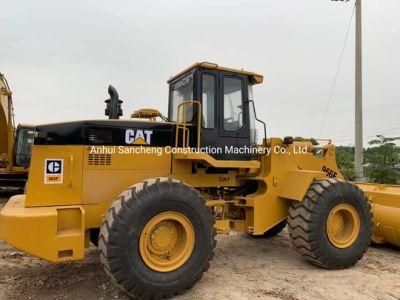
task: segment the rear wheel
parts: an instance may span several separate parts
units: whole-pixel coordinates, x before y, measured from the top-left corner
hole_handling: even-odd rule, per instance
[[[291,205],[288,218],[289,232],[294,248],[313,264],[329,269],[341,269],[349,267],[355,264],[365,253],[370,242],[372,223],[372,215],[370,205],[363,192],[356,186],[348,182],[343,182],[332,179],[317,180],[311,185],[305,197],[302,202],[296,202]]]
[[[122,194],[111,206],[106,215],[100,230],[99,243],[99,248],[101,260],[106,271],[113,281],[131,296],[141,299],[157,299],[169,297],[182,292],[193,285],[209,267],[209,262],[213,256],[213,250],[216,244],[215,238],[214,220],[209,209],[196,190],[178,181],[165,178],[156,178],[133,186]]]

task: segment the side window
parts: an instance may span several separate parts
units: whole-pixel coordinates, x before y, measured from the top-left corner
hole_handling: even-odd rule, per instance
[[[223,106],[224,114],[224,130],[229,131],[236,131],[243,126],[243,117],[242,84],[242,80],[236,78],[224,77],[224,101]]]
[[[203,74],[202,77],[202,127],[205,128],[210,129],[214,128],[215,120],[214,122],[215,114],[215,77],[212,75]]]
[[[185,101],[189,100],[193,100],[193,74],[189,74],[175,83],[170,86],[170,101],[171,109],[169,119],[176,122],[178,121],[181,122],[183,121],[183,116],[182,114],[183,110],[183,106],[180,110],[179,120],[177,120],[178,106]],[[188,103],[185,107],[187,112],[186,117],[186,121],[190,123],[193,119],[193,105]]]

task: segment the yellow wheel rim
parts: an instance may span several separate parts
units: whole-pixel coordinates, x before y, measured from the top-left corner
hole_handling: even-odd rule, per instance
[[[350,247],[354,243],[358,236],[360,231],[360,218],[358,213],[355,208],[351,205],[347,204],[339,204],[332,209],[328,217],[327,222],[327,234],[330,241],[335,247],[340,248],[345,248]]]
[[[159,272],[168,272],[176,270],[184,264],[189,258],[193,251],[195,243],[195,232],[192,224],[184,215],[177,212],[168,211],[159,214],[152,218],[145,226],[140,236],[139,245],[140,254],[145,264],[150,268]]]

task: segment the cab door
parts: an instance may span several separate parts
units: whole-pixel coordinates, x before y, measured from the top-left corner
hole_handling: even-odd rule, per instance
[[[224,159],[231,160],[246,160],[250,159],[250,156],[246,154],[237,154],[236,152],[244,149],[250,147],[250,133],[248,117],[248,105],[244,105],[248,101],[247,96],[247,76],[225,72],[220,72],[220,80],[219,78],[220,87],[219,94],[220,98],[218,110],[219,130],[219,140],[225,147]]]
[[[201,146],[212,146],[221,149],[221,153],[213,154],[216,159],[225,160],[249,160],[252,156],[241,154],[237,154],[236,151],[250,146],[250,132],[248,116],[248,105],[244,105],[248,101],[247,92],[247,76],[222,71],[202,70],[200,77],[200,85],[202,105],[202,127]]]

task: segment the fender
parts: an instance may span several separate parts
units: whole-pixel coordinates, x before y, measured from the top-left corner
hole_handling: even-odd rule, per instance
[[[313,181],[319,179],[327,177],[324,172],[304,170],[291,170],[285,177],[282,184],[278,194],[279,197],[297,201],[302,201],[309,188]]]

